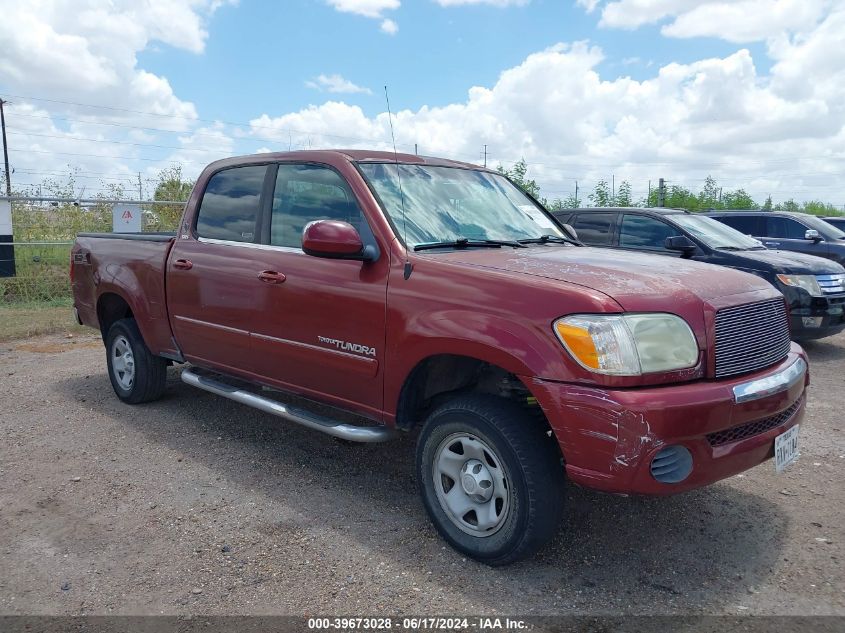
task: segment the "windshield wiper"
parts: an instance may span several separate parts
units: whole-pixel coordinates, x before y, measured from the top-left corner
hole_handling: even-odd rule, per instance
[[[550,235],[546,234],[536,238],[524,239],[518,240],[520,244],[526,245],[527,244],[565,243],[577,246],[583,246],[583,244],[577,241],[567,238],[559,236]]]
[[[741,247],[731,246],[719,246],[714,248],[716,248],[716,250],[735,251],[742,251],[749,250],[751,249]]]
[[[492,240],[488,239],[482,240],[471,240],[467,238],[459,238],[453,241],[447,241],[419,244],[414,247],[414,251],[451,248],[456,249],[461,249],[471,247],[486,247],[499,248],[503,246],[508,246],[516,248],[525,248],[526,246],[518,241],[498,240]]]

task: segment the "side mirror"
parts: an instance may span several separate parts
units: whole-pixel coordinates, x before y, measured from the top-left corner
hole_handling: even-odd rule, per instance
[[[668,250],[681,252],[682,257],[687,258],[692,256],[698,248],[688,237],[681,235],[677,236],[667,237],[664,244],[665,248]]]
[[[570,235],[573,239],[577,240],[579,239],[576,231],[572,225],[568,224],[563,224],[563,227],[566,232],[570,234]]]
[[[317,257],[352,260],[371,261],[376,258],[376,252],[374,247],[370,246],[365,247],[357,230],[350,223],[334,220],[319,220],[308,223],[304,228],[302,238],[302,249],[306,254]]]
[[[815,242],[819,242],[823,240],[822,239],[818,231],[814,229],[808,229],[805,231],[804,240],[811,240]]]

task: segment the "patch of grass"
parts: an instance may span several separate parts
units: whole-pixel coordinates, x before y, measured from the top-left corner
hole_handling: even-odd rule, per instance
[[[76,335],[95,332],[90,328],[78,325],[74,318],[71,303],[67,300],[36,304],[34,303],[20,304],[12,306],[0,306],[0,342],[46,334],[65,333]]]

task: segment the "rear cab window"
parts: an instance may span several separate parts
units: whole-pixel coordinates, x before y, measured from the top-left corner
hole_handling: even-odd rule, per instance
[[[203,194],[197,216],[196,227],[196,234],[198,238],[250,243],[256,241],[257,225],[260,214],[261,197],[267,165],[250,165],[224,169],[212,175]]]

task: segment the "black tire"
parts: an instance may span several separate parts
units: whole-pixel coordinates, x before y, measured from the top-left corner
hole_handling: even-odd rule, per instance
[[[122,401],[131,404],[136,404],[153,401],[161,397],[165,389],[166,380],[167,360],[152,354],[146,345],[134,319],[126,318],[117,321],[110,327],[105,339],[108,372],[111,383],[116,394]],[[126,360],[118,360],[118,350],[128,346],[133,362],[133,374],[130,379],[124,371],[119,371],[119,362],[126,366]]]
[[[555,438],[548,433],[548,427],[535,413],[509,400],[485,395],[468,395],[454,398],[430,414],[419,436],[416,453],[417,475],[425,508],[441,536],[461,553],[491,566],[506,565],[531,555],[553,537],[558,530],[563,510],[564,476],[561,454]],[[490,534],[467,533],[474,528],[465,524],[467,516],[472,521],[472,510],[461,519],[453,519],[445,508],[449,502],[441,502],[436,486],[441,486],[439,495],[446,495],[452,488],[446,489],[449,478],[439,472],[435,480],[436,459],[446,450],[454,451],[453,438],[460,438],[465,433],[471,443],[479,440],[495,453],[491,456],[482,450],[489,472],[497,472],[504,476],[506,494],[504,501],[492,497],[491,502],[499,503],[493,517],[503,505],[498,525]],[[482,486],[470,489],[480,492],[487,482],[481,481]],[[466,461],[460,473],[469,473]],[[482,513],[492,511],[485,505]],[[464,484],[455,480],[455,486]],[[463,460],[463,452],[457,459]]]

